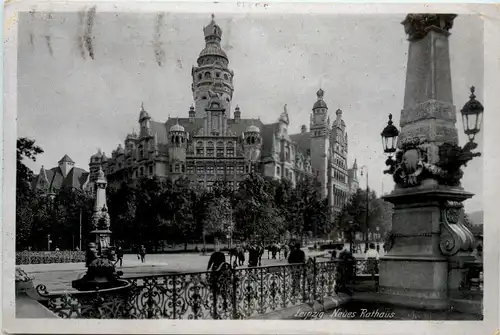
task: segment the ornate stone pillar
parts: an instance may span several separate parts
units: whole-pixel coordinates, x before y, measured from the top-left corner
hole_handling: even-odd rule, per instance
[[[389,251],[380,263],[380,296],[386,301],[419,307],[442,309],[449,307],[449,292],[457,282],[450,279],[450,269],[451,257],[462,251],[472,249],[474,238],[470,231],[463,225],[462,202],[474,195],[460,188],[461,167],[469,159],[465,150],[458,147],[458,136],[456,126],[456,112],[452,98],[451,75],[448,39],[456,14],[409,14],[402,23],[409,38],[409,47],[404,106],[401,114],[398,150],[389,173],[393,174],[396,185],[395,190],[383,199],[394,204],[393,227]]]
[[[93,229],[90,234],[93,236],[100,255],[107,257],[107,252],[111,244],[110,218],[106,203],[106,195],[107,181],[102,169],[100,167],[95,185],[95,200],[93,218]]]

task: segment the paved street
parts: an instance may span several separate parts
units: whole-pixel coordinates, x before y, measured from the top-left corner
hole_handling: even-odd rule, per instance
[[[146,263],[141,263],[134,254],[126,254],[124,257],[123,266],[121,269],[124,273],[124,278],[128,277],[141,276],[153,274],[165,274],[179,272],[193,272],[205,270],[209,259],[209,255],[204,256],[200,254],[187,253],[185,254],[156,254],[146,255]],[[49,291],[59,291],[72,290],[71,285],[71,281],[76,279],[87,270],[84,263],[59,263],[57,264],[41,264],[21,265],[20,267],[33,276],[35,285],[44,284]],[[267,258],[267,252],[265,252],[262,261],[263,265],[286,264],[285,260],[275,260]],[[325,254],[325,252],[316,252],[305,250],[307,257],[319,256]],[[248,254],[246,254],[246,263],[248,260]],[[228,256],[225,260],[229,261]]]

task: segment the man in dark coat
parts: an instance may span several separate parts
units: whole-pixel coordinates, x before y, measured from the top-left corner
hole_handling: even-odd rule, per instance
[[[225,253],[221,252],[219,248],[216,248],[216,251],[211,255],[208,263],[207,270],[217,270],[222,264],[226,262]]]
[[[288,258],[288,263],[290,264],[305,263],[305,254],[303,250],[301,250],[299,242],[296,242],[293,249],[290,254]]]
[[[335,292],[337,293],[342,292],[352,296],[352,291],[348,287],[352,280],[354,274],[355,264],[355,259],[351,252],[342,245],[338,245],[337,250],[339,251],[338,256],[339,261],[337,265],[337,282]]]
[[[260,250],[255,244],[253,244],[248,248],[249,254],[249,261],[248,263],[249,267],[254,267],[258,266]]]
[[[301,250],[299,242],[296,242],[293,247],[288,258],[288,264],[300,264],[305,263],[305,254],[303,250]],[[294,267],[291,269],[292,279],[292,295],[294,295],[300,291],[300,287],[301,267]]]

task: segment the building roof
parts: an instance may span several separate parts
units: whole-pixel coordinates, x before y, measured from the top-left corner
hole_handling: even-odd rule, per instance
[[[32,183],[32,188],[41,188],[47,190],[55,190],[60,189],[64,187],[68,187],[80,189],[83,189],[88,180],[90,173],[80,168],[74,167],[69,171],[66,177],[64,177],[60,168],[56,167],[49,169],[45,169],[42,167],[39,174],[34,176]],[[46,178],[46,184],[45,182],[42,188],[41,186],[40,180]]]
[[[65,154],[58,163],[60,164],[61,163],[67,162],[69,163],[73,163],[74,165],[74,161],[66,154]]]

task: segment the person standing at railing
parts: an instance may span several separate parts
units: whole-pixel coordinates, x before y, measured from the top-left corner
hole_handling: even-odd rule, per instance
[[[287,259],[288,257],[289,252],[289,248],[288,244],[285,243],[282,248],[283,250],[284,255],[284,259]]]
[[[369,248],[370,249],[366,251],[365,257],[367,268],[367,273],[371,275],[371,279],[376,282],[376,278],[375,277],[377,273],[378,275],[378,266],[379,254],[375,247],[374,243],[370,243]]]
[[[352,296],[352,292],[348,286],[351,283],[355,268],[355,259],[351,252],[346,248],[345,244],[337,245],[338,259],[337,263],[336,280],[335,293],[345,293]]]
[[[215,250],[210,257],[207,268],[208,271],[212,270],[213,271],[219,269],[220,266],[226,261],[225,254],[221,252],[219,247],[217,246],[216,245]]]
[[[301,247],[300,242],[296,242],[294,245],[292,250],[288,258],[288,264],[301,264],[305,263],[305,254]],[[300,289],[301,267],[294,267],[291,269],[292,275],[292,295]]]

